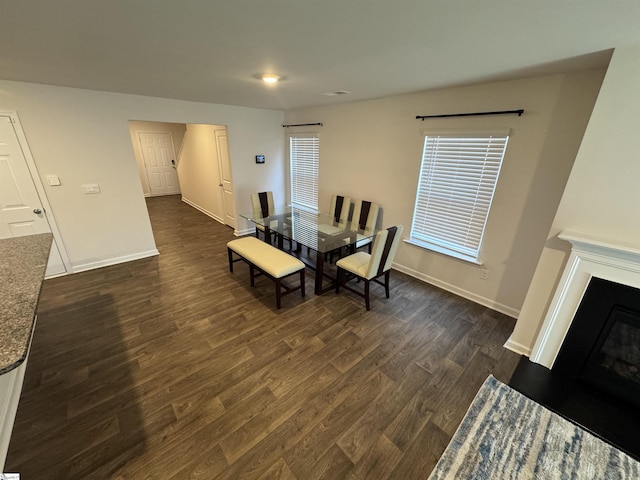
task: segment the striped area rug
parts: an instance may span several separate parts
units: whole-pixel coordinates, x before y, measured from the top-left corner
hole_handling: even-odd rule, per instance
[[[450,479],[462,480],[469,479],[555,479],[640,479],[640,463],[619,450],[606,443],[497,380],[493,376],[489,376],[477,394],[462,422],[429,478],[433,480]]]

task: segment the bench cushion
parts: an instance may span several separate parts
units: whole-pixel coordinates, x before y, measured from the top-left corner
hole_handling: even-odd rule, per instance
[[[257,267],[275,278],[281,278],[288,275],[305,268],[305,264],[296,258],[254,237],[247,237],[239,239],[233,240],[227,243],[227,247]]]

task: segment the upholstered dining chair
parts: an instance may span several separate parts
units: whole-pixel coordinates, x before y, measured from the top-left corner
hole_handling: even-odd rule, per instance
[[[275,205],[272,191],[265,191],[267,192],[252,193],[251,198],[254,217],[267,217],[275,214]],[[264,237],[265,234],[265,227],[256,223],[255,235],[258,239],[261,231]]]
[[[340,195],[332,195],[330,205],[329,214],[334,218],[335,222],[340,223],[345,223],[348,219],[351,207],[351,198]]]
[[[391,266],[403,231],[403,225],[398,225],[378,232],[375,237],[371,253],[362,252],[356,252],[337,261],[338,275],[336,283],[336,294],[342,287],[364,298],[366,309],[370,311],[370,296],[369,292],[370,282],[373,281],[385,287],[386,298],[389,298],[389,279]],[[363,291],[351,287],[346,284],[348,273],[364,281]],[[384,282],[378,279],[384,275]]]
[[[351,207],[351,198],[338,195],[332,195],[329,212],[328,212],[332,220],[336,224],[332,225],[319,224],[318,227],[319,232],[331,235],[345,230],[345,226],[348,219]],[[340,226],[342,224],[342,229]]]
[[[374,230],[377,222],[380,208],[378,203],[363,200],[358,200],[355,204],[351,224],[351,230],[354,231],[362,230],[366,233],[364,235],[359,233],[356,236],[355,250],[367,245],[369,246],[369,253],[371,253],[371,245],[372,241],[371,234]]]

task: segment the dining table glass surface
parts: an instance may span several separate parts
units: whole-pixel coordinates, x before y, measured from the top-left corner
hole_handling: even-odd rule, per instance
[[[289,207],[278,208],[274,214],[266,217],[256,216],[252,213],[240,215],[245,219],[262,226],[267,230],[273,231],[286,238],[290,239],[299,244],[310,248],[320,253],[327,253],[343,247],[355,244],[371,238],[377,233],[378,229],[369,229],[353,228],[351,221],[341,222],[331,215],[317,212],[297,207]]]

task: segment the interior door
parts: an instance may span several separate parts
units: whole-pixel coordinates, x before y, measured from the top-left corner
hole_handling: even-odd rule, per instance
[[[147,133],[139,132],[139,138],[151,195],[167,195],[180,193],[176,165],[176,157],[172,137],[170,133]]]
[[[235,206],[233,192],[232,171],[228,148],[227,133],[226,129],[215,131],[216,145],[218,155],[221,183],[220,187],[223,189],[224,218],[225,224],[230,226],[236,229]]]
[[[9,116],[0,115],[0,238],[6,238],[52,232],[47,218],[47,214],[43,207],[12,121]],[[46,274],[48,276],[65,273],[66,269],[57,246],[54,241],[50,254]]]

